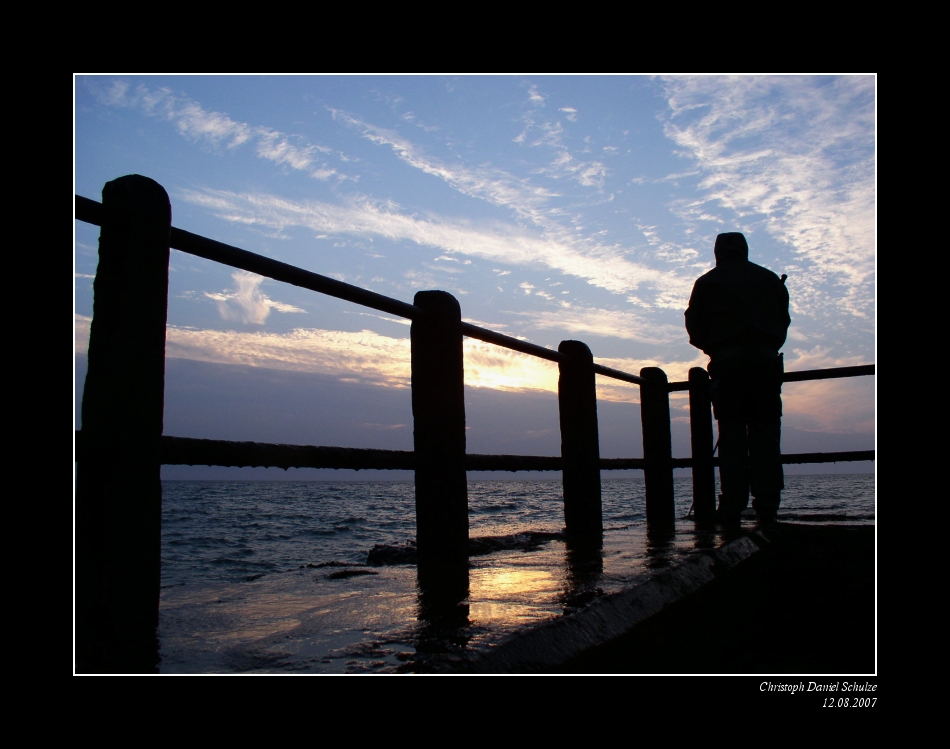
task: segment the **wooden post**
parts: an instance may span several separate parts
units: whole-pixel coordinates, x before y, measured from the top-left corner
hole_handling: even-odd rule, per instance
[[[641,386],[641,416],[645,465],[644,471],[646,500],[646,511],[648,524],[659,525],[673,525],[675,521],[671,436],[668,377],[661,368],[649,367],[641,369],[640,374],[647,382]]]
[[[445,291],[421,291],[414,296],[414,305],[427,311],[424,317],[413,320],[411,327],[411,370],[412,406],[414,421],[415,483],[418,562],[419,585],[453,595],[467,595],[468,577],[468,523],[467,480],[465,466],[465,423],[461,316],[459,302]]]
[[[109,181],[103,188],[103,212],[88,355],[88,366],[82,401],[82,434],[91,454],[77,465],[75,507],[76,668],[81,672],[153,672],[157,665],[157,630],[161,566],[161,491],[159,443],[163,428],[165,343],[171,210],[168,194],[158,183],[136,174]]]
[[[703,368],[695,367],[689,370],[689,396],[691,449],[693,465],[692,470],[692,484],[695,518],[698,523],[705,523],[714,521],[716,507],[715,494],[715,477],[713,461],[713,434],[708,372]]]
[[[582,342],[569,340],[560,342],[558,351],[570,357],[569,361],[559,363],[558,401],[559,405],[565,522],[568,538],[601,541],[603,532],[600,471],[599,439],[593,358],[590,349]]]

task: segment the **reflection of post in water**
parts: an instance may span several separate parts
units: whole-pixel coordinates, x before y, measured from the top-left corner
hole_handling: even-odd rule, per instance
[[[725,540],[722,533],[713,525],[697,522],[696,529],[694,535],[694,548],[701,551],[718,548]]]
[[[675,526],[664,524],[652,525],[648,523],[647,528],[647,568],[656,569],[669,566],[672,560],[675,536]]]
[[[460,595],[458,591],[453,595],[442,589],[421,589],[418,596],[418,620],[421,624],[416,644],[417,651],[421,653],[435,653],[464,652],[472,635],[468,630],[469,624],[469,606],[466,600],[468,592],[467,585],[464,594]]]
[[[567,544],[566,557],[567,574],[566,579],[566,589],[564,593],[564,601],[567,607],[574,607],[583,605],[598,594],[599,585],[602,581],[603,567],[603,554],[602,543],[581,543],[573,542],[569,539]]]

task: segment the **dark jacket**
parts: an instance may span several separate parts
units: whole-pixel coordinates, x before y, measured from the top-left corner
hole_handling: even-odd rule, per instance
[[[716,267],[699,278],[694,284],[685,318],[690,343],[703,351],[712,358],[730,354],[737,349],[767,349],[775,354],[784,345],[790,323],[788,292],[782,280],[774,273],[745,259],[734,257],[718,258]]]

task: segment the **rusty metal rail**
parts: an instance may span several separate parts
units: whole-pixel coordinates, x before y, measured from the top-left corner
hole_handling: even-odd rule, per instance
[[[162,441],[162,463],[167,464],[333,468],[372,469],[412,469],[415,465],[412,452],[315,446],[304,446],[192,439],[163,436]],[[426,313],[420,307],[180,229],[170,227],[170,246],[174,249],[411,320],[421,319]],[[460,327],[463,335],[562,365],[571,360],[567,354],[463,321]],[[534,470],[562,470],[561,457],[497,455],[466,455],[466,470],[507,471]],[[827,379],[875,374],[875,364],[785,373],[784,382]],[[874,460],[874,450],[831,453],[807,453],[783,456],[783,463],[834,462],[848,460]],[[104,213],[101,202],[75,195],[75,218],[101,227]],[[593,363],[594,374],[641,386],[648,382],[643,377]],[[648,463],[642,458],[599,459],[601,470],[645,469]],[[689,391],[689,381],[673,381],[664,386],[670,392]],[[670,468],[687,468],[693,465],[692,458],[670,458]],[[81,433],[77,432],[77,457],[83,448]]]

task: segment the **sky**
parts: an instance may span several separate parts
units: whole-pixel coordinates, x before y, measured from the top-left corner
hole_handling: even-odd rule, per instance
[[[688,343],[683,316],[694,280],[714,266],[713,243],[720,232],[742,231],[750,244],[750,260],[788,277],[792,323],[784,351],[786,371],[875,363],[876,327],[876,76],[76,76],[74,80],[74,193],[100,201],[103,184],[124,174],[142,174],[160,182],[171,198],[174,226],[410,303],[418,290],[442,289],[458,297],[464,320],[554,349],[567,338],[586,342],[599,364],[637,374],[646,366],[659,366],[675,381],[709,359]],[[412,450],[412,422],[409,383],[409,321],[174,251],[170,263],[166,372],[165,434],[187,437]],[[558,455],[557,365],[466,338],[464,344],[468,452]],[[873,449],[875,445],[875,377],[785,384],[783,452]],[[602,457],[642,457],[638,387],[598,376],[598,409]],[[75,222],[75,423],[78,428],[97,260],[98,227]],[[408,478],[395,472],[163,467],[164,478]],[[687,394],[671,395],[674,457],[689,456]],[[790,472],[871,472],[873,462],[786,469]]]

